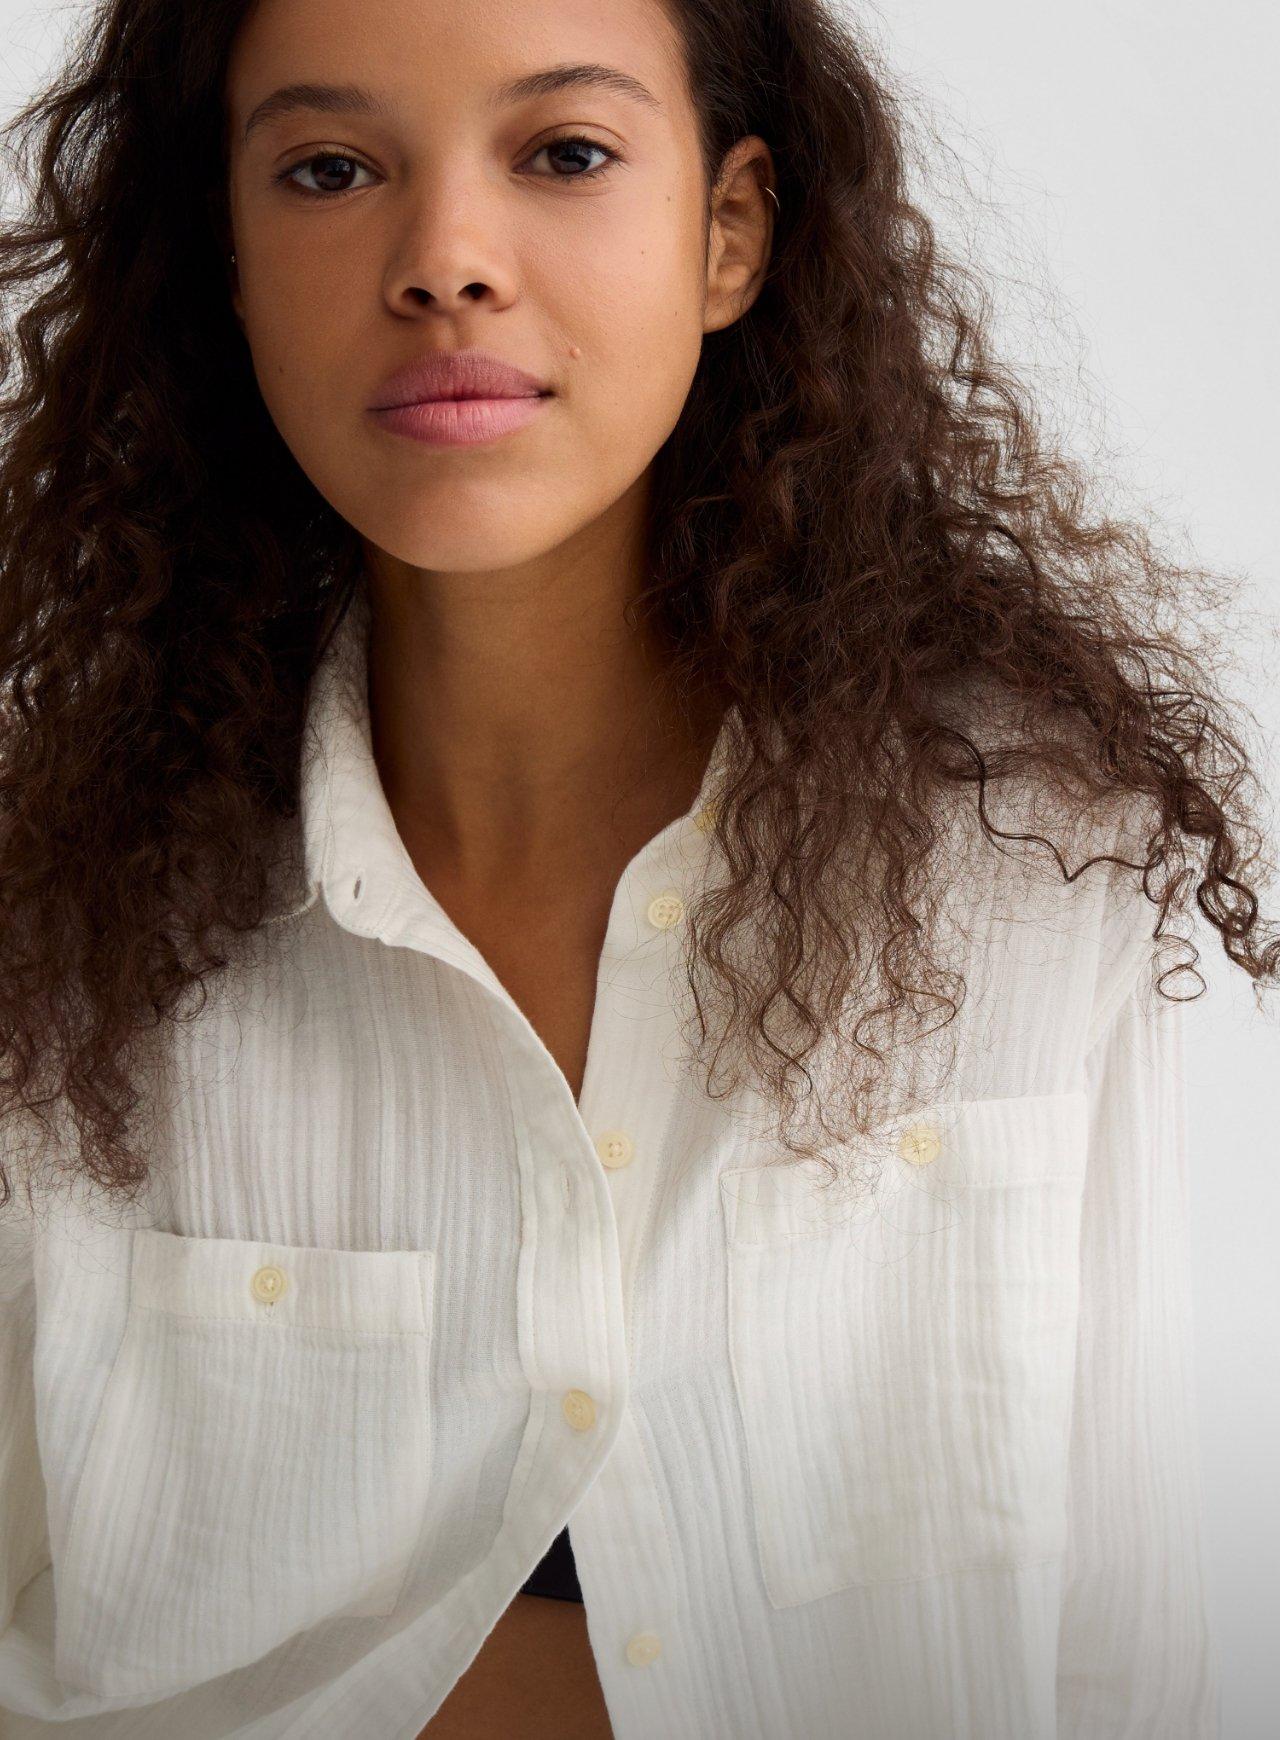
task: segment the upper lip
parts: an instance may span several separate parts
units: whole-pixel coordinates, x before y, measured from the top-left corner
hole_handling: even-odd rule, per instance
[[[487,352],[475,348],[457,351],[432,353],[416,359],[391,374],[380,387],[369,409],[380,409],[433,400],[476,398],[510,398],[534,396],[549,391],[543,383],[527,372]]]

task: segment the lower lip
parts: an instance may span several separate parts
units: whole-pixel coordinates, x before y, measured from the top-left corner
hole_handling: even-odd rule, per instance
[[[541,394],[510,398],[438,400],[374,409],[371,413],[382,426],[394,432],[428,444],[447,446],[464,446],[488,442],[519,429],[532,422],[551,395]]]

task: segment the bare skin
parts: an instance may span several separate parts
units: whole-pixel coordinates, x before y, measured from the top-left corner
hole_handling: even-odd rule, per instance
[[[477,1656],[417,1740],[611,1740],[613,1735],[588,1638],[584,1608],[577,1603],[517,1593],[486,1639]]]

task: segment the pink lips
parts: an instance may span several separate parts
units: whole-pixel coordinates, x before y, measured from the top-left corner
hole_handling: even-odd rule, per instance
[[[415,439],[438,445],[467,445],[489,441],[530,423],[553,394],[530,374],[482,350],[469,349],[426,355],[395,372],[383,383],[368,410],[384,428]]]

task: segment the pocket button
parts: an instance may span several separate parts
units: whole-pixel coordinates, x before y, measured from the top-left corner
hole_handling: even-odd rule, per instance
[[[937,1157],[941,1149],[941,1138],[936,1128],[929,1124],[916,1124],[905,1130],[899,1138],[898,1151],[901,1157],[912,1165],[920,1166],[928,1164]]]
[[[250,1285],[252,1293],[258,1300],[273,1304],[283,1293],[287,1284],[287,1278],[281,1269],[273,1265],[267,1265],[257,1270],[252,1277]]]

